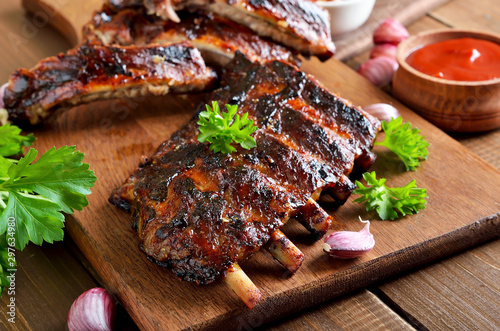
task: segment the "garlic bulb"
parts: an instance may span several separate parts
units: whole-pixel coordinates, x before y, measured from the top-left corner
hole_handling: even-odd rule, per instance
[[[364,255],[374,247],[375,243],[373,235],[369,231],[370,221],[364,221],[360,218],[360,222],[366,223],[365,227],[360,232],[346,231],[337,231],[327,236],[324,240],[324,251],[330,255],[330,256],[342,259],[352,259]]]
[[[388,57],[396,60],[396,56],[397,46],[388,43],[384,43],[384,44],[375,45],[372,49],[370,53],[370,58],[382,57],[383,56]]]
[[[379,25],[376,29],[373,34],[373,40],[375,44],[389,43],[394,45],[398,45],[402,41],[409,37],[409,33],[406,29],[401,23],[397,21],[392,18],[388,18]]]
[[[391,105],[390,104],[380,103],[375,103],[377,104],[372,104],[368,106],[363,107],[363,110],[372,115],[378,118],[379,120],[388,122],[392,119],[395,118],[400,117],[400,115],[397,109]]]
[[[366,62],[362,64],[357,72],[363,76],[375,85],[380,86],[390,83],[395,72],[399,68],[398,62],[394,59],[385,56],[383,57],[378,57],[371,59]]]
[[[115,303],[113,297],[103,288],[93,288],[83,293],[75,300],[70,309],[68,316],[68,327],[70,331],[111,331],[116,311]]]

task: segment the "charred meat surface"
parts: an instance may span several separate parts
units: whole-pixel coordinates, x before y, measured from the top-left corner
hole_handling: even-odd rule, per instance
[[[84,44],[63,54],[42,60],[32,70],[20,69],[11,75],[4,96],[4,106],[9,115],[8,120],[19,125],[37,125],[45,119],[63,109],[98,100],[123,97],[133,97],[148,94],[160,95],[168,93],[184,93],[190,91],[200,91],[211,87],[216,78],[216,74],[206,66],[198,50],[187,42],[165,46],[151,45],[142,47],[134,46],[105,46],[93,44]]]
[[[374,159],[370,150],[380,125],[377,120],[330,93],[314,80],[291,65],[278,61],[263,64],[251,62],[239,53],[225,68],[221,88],[213,92],[209,100],[216,100],[221,104],[237,104],[240,114],[247,112],[259,129],[254,134],[257,146],[250,150],[240,149],[230,155],[211,152],[207,143],[198,143],[197,115],[158,148],[146,164],[142,164],[121,187],[114,190],[110,198],[111,203],[132,211],[135,226],[144,252],[159,264],[171,268],[178,277],[201,284],[208,284],[224,273],[234,264],[246,258],[270,240],[273,234],[292,216],[297,215],[303,207],[308,209],[300,214],[318,216],[312,211],[310,199],[316,200],[322,190],[329,189],[333,192],[351,186],[348,177],[355,164],[366,169]]]
[[[136,45],[141,46],[149,44],[157,44],[166,45],[184,41],[188,41],[199,50],[208,64],[215,64],[219,66],[225,66],[233,57],[237,50],[241,52],[251,60],[263,62],[273,60],[283,60],[297,65],[300,61],[286,48],[264,39],[256,35],[249,29],[225,18],[216,15],[212,13],[196,12],[192,13],[186,12],[180,12],[181,22],[177,24],[172,21],[165,21],[156,16],[147,15],[143,7],[118,10],[110,6],[105,6],[102,10],[95,14],[91,22],[84,27],[84,35],[86,39],[96,42],[100,42],[106,45]]]
[[[147,8],[148,13],[154,12],[162,18],[169,18],[174,9],[202,10],[216,14],[248,27],[262,37],[267,37],[305,55],[314,55],[323,60],[330,58],[335,53],[335,47],[331,39],[329,13],[310,0],[152,0],[142,0],[142,5]],[[117,8],[136,7],[141,4],[141,0],[110,0],[109,3]],[[169,8],[166,12],[163,8]],[[172,21],[178,21],[175,17]]]

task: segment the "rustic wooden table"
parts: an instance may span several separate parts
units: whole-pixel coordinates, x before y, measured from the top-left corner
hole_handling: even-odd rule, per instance
[[[500,330],[500,241],[498,239],[421,269],[330,302],[288,319],[276,321],[271,325],[253,327],[272,330],[305,329],[347,329],[366,330],[383,329]],[[99,281],[92,270],[67,236],[64,242],[41,247],[30,245],[21,253],[17,254],[18,263],[16,301],[16,324],[7,322],[6,308],[8,296],[2,296],[0,321],[6,330],[61,330],[66,328],[67,313],[72,302],[83,291],[99,285]],[[0,2],[0,47],[2,54],[0,65],[0,81],[5,81],[14,68],[32,66],[41,58],[64,51],[71,45],[47,24],[47,17],[30,17],[25,15],[19,0],[10,0]],[[418,1],[414,1],[415,5],[414,14],[394,15],[406,23],[411,34],[427,30],[447,27],[480,29],[500,33],[500,6],[497,0],[431,0],[439,7],[429,10],[425,14],[418,12]],[[499,170],[500,168],[500,129],[492,132],[452,136]],[[358,48],[366,51],[352,58],[355,51],[349,49],[341,54],[347,64],[356,69],[368,56],[366,49],[371,46],[361,42]],[[123,309],[118,314],[117,329],[136,329]],[[373,20],[390,16],[396,5],[383,12],[379,11]],[[378,6],[392,2],[379,0]]]

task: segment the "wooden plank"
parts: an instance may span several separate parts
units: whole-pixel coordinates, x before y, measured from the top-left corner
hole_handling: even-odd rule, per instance
[[[70,44],[61,38],[53,38],[58,35],[48,22],[35,25],[33,15],[26,15],[19,0],[12,1],[0,1],[0,36],[0,44],[2,51],[2,64],[0,67],[0,77],[2,84],[7,81],[9,76],[16,68],[23,67],[31,68],[42,58],[65,51],[70,47]]]
[[[498,169],[500,169],[500,153],[497,152],[500,151],[500,129],[490,132],[486,133],[472,134],[455,134],[451,136],[460,142],[465,146],[472,150],[479,156],[486,161]]]
[[[394,308],[408,319],[418,321],[418,325],[428,330],[500,330],[500,239],[484,245],[396,280],[380,286],[380,290]]]
[[[429,15],[446,25],[462,29],[469,29],[488,30],[496,33],[500,33],[500,7],[498,1],[494,0],[455,0],[435,10],[430,11]]]
[[[22,0],[23,7],[25,8],[35,16],[46,17],[50,23],[52,25],[62,33],[71,44],[75,45],[82,41],[82,31],[81,27],[88,22],[89,22],[92,17],[93,12],[101,7],[105,0],[87,0],[83,1],[65,0]]]
[[[15,295],[10,296],[6,291],[0,302],[3,312],[0,316],[0,321],[6,329],[13,330],[62,330],[66,328],[67,314],[72,303],[80,294],[89,289],[98,286],[79,262],[70,254],[64,244],[60,242],[51,245],[46,244],[42,247],[29,245],[21,252],[15,252],[18,265],[15,275]],[[15,298],[16,309],[15,324],[7,322],[6,308],[11,296]]]
[[[405,330],[414,330],[414,328],[386,306],[383,302],[372,293],[365,290],[345,298],[343,298],[316,308],[314,310],[305,312],[283,322],[268,325],[261,330],[273,331],[298,330]]]

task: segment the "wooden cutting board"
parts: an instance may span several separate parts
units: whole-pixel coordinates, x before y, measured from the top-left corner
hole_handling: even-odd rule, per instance
[[[138,240],[130,226],[130,215],[106,202],[110,191],[121,184],[136,167],[142,155],[150,155],[158,145],[190,118],[202,96],[162,97],[101,102],[76,108],[62,115],[53,126],[35,132],[38,138],[34,146],[43,152],[53,146],[74,145],[86,154],[86,161],[96,173],[98,180],[89,197],[90,206],[67,218],[67,230],[110,291],[114,293],[139,326],[144,330],[209,329],[250,329],[291,313],[380,281],[472,246],[500,235],[500,173],[441,131],[366,81],[341,62],[330,60],[325,63],[313,60],[304,62],[303,70],[313,75],[329,89],[361,106],[379,102],[393,103],[401,112],[404,119],[420,129],[430,142],[429,157],[416,172],[405,172],[404,167],[392,154],[377,147],[378,160],[372,168],[392,186],[401,186],[416,178],[418,186],[427,188],[429,197],[427,208],[418,214],[395,221],[379,221],[376,216],[367,213],[361,205],[352,203],[352,198],[342,207],[332,212],[334,223],[331,228],[357,230],[362,228],[357,215],[373,220],[371,229],[376,241],[376,247],[362,258],[348,261],[331,259],[322,250],[322,241],[313,242],[305,231],[292,220],[283,230],[305,254],[305,262],[292,278],[265,252],[258,252],[241,266],[263,293],[262,301],[252,310],[248,310],[222,281],[206,286],[199,286],[176,279],[171,272],[150,262],[138,248]],[[24,4],[38,15],[45,13],[55,20],[55,25],[75,30],[90,17],[89,8],[99,8],[99,1],[45,1],[25,0]]]

